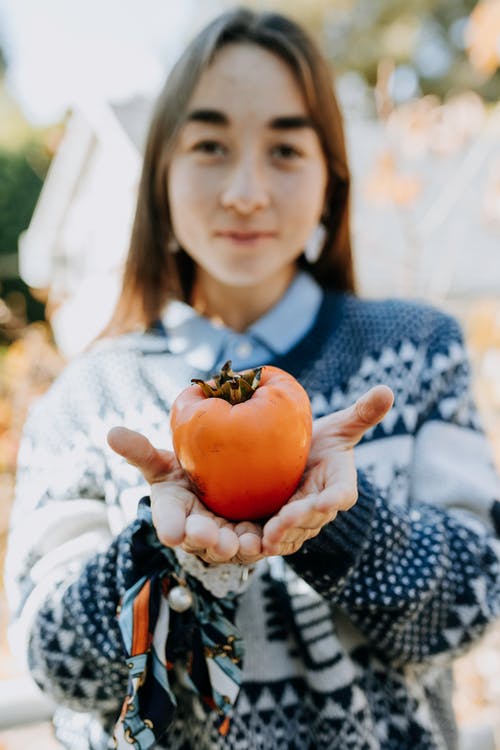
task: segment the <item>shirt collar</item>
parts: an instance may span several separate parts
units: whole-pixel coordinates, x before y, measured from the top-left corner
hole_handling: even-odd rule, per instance
[[[267,350],[270,356],[286,353],[305,335],[312,325],[317,314],[322,298],[322,290],[318,283],[306,272],[299,270],[283,297],[264,315],[239,336],[251,339]],[[232,330],[222,325],[218,325],[200,315],[191,306],[179,301],[173,301],[167,306],[162,316],[162,322],[168,336],[169,348],[172,353],[184,356],[189,364],[199,370],[210,372],[220,360],[229,339],[236,335]]]
[[[322,299],[322,292],[321,288],[312,276],[303,271],[299,271],[283,297],[268,312],[249,327],[248,333],[261,341],[275,354],[284,354],[305,335],[314,321]]]

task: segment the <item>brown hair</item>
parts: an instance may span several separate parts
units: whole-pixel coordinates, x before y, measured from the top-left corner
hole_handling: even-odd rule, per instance
[[[168,252],[168,243],[173,238],[168,206],[167,175],[172,151],[191,97],[204,70],[209,66],[218,50],[230,43],[244,42],[259,45],[281,58],[290,66],[302,90],[325,155],[328,172],[327,201],[323,220],[328,233],[324,249],[318,261],[310,266],[301,255],[298,263],[310,272],[323,288],[354,291],[354,276],[349,223],[349,193],[350,177],[346,153],[341,113],[333,90],[332,77],[328,65],[309,36],[292,20],[273,12],[258,13],[239,8],[220,15],[201,31],[188,46],[172,70],[157,101],[147,139],[130,247],[125,267],[121,293],[113,316],[104,333],[111,335],[154,323],[169,300],[180,299],[189,303],[196,265],[182,249],[175,253]]]

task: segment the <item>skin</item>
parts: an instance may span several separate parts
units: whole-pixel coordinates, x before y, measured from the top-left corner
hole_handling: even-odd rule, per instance
[[[309,121],[304,99],[291,71],[280,58],[254,45],[239,43],[224,47],[201,77],[191,101],[173,153],[168,180],[169,203],[174,230],[179,243],[197,264],[193,305],[200,313],[237,331],[243,331],[281,299],[296,272],[296,264],[307,239],[319,221],[324,207],[328,171],[319,140]],[[168,547],[179,546],[210,563],[235,562],[252,563],[265,556],[292,554],[342,510],[348,510],[357,500],[357,483],[353,448],[367,431],[383,418],[394,402],[391,390],[378,385],[347,409],[314,421],[312,446],[301,485],[286,505],[263,525],[251,522],[232,523],[208,511],[191,491],[189,484],[173,453],[153,447],[144,436],[120,426],[107,435],[110,447],[139,469],[151,486],[153,520],[159,539]]]
[[[194,92],[169,168],[168,189],[171,218],[177,240],[197,264],[194,305],[207,317],[216,317],[235,330],[242,331],[274,305],[284,294],[296,271],[296,261],[323,211],[328,171],[317,134],[308,122],[308,114],[302,94],[287,66],[276,56],[254,45],[234,44],[221,50],[211,65],[203,74]]]

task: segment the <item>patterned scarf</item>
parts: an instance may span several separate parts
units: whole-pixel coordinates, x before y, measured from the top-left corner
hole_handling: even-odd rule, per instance
[[[221,734],[227,734],[231,711],[238,695],[242,677],[243,642],[234,624],[236,597],[215,598],[195,579],[182,570],[174,553],[159,542],[153,527],[149,498],[143,498],[139,505],[137,526],[132,536],[131,555],[141,576],[127,590],[122,600],[119,621],[127,656],[126,662],[129,669],[129,690],[114,732],[115,746],[120,750],[147,750],[155,746],[170,725],[177,704],[172,685],[177,682],[197,694],[206,708],[217,712],[217,725]],[[169,604],[169,594],[177,587],[187,587],[193,601],[186,611],[178,611]]]

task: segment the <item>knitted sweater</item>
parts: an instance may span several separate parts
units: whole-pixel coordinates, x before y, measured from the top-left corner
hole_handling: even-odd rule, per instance
[[[316,747],[343,750],[451,750],[458,745],[451,705],[451,659],[475,642],[500,613],[500,489],[470,393],[469,369],[459,327],[454,319],[428,306],[398,301],[368,301],[328,292],[309,333],[287,353],[272,363],[293,373],[308,391],[315,417],[347,406],[374,384],[385,383],[395,391],[395,405],[380,425],[368,432],[356,450],[360,494],[356,506],[339,516],[292,556],[261,561],[238,600],[236,623],[245,643],[242,685],[227,736],[223,737],[195,695],[173,679],[178,708],[161,746],[178,750],[311,750]],[[138,577],[132,542],[135,509],[145,487],[139,473],[106,446],[105,435],[117,423],[145,433],[156,445],[170,447],[168,412],[172,401],[192,377],[207,377],[170,352],[168,338],[159,330],[103,342],[70,364],[49,391],[34,406],[27,422],[19,458],[18,485],[7,564],[7,585],[13,613],[12,641],[26,657],[35,681],[60,705],[54,716],[60,739],[71,750],[113,747],[109,735],[127,690],[127,669],[116,615],[123,593]]]

